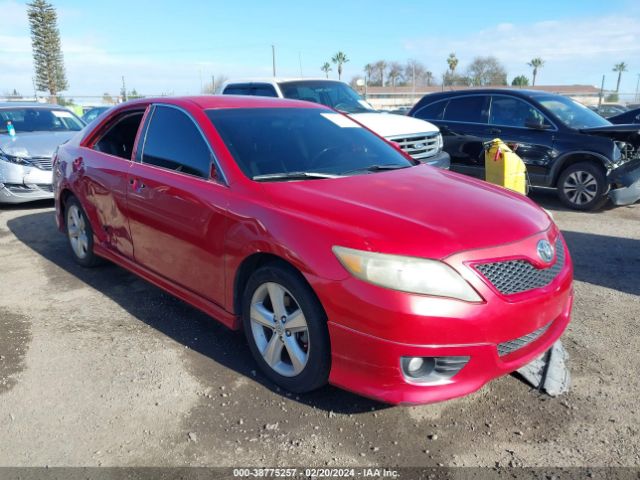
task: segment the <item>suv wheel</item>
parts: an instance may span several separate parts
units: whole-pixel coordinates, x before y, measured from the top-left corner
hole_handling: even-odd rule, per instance
[[[327,384],[330,367],[330,349],[326,315],[316,296],[296,271],[283,265],[275,263],[258,269],[249,279],[243,298],[242,320],[245,333],[251,352],[262,370],[272,381],[290,391],[300,393],[311,391]]]
[[[570,166],[560,174],[557,185],[559,198],[566,206],[573,209],[585,211],[594,210],[603,205],[606,200],[606,193],[608,189],[608,185],[606,177],[604,173],[597,165],[587,162],[581,162]]]

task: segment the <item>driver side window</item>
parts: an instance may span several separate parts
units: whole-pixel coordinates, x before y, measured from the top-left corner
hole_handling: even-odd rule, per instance
[[[504,96],[493,96],[490,109],[489,124],[494,125],[524,128],[530,123],[534,123],[540,125],[550,125],[545,118],[538,110],[529,104],[517,98]]]

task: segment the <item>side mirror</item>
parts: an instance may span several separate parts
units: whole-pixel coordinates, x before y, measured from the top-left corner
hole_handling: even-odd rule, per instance
[[[634,120],[634,123],[640,123],[640,114],[636,116]]]

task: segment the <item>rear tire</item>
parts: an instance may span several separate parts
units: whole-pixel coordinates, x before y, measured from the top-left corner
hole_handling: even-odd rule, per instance
[[[284,264],[271,263],[255,271],[249,279],[243,295],[242,310],[243,327],[251,351],[260,368],[269,379],[287,390],[298,393],[306,393],[321,387],[327,383],[331,364],[330,346],[326,315],[322,306],[314,293],[298,272]]]
[[[93,233],[90,223],[78,200],[74,197],[70,197],[65,204],[65,225],[69,246],[74,260],[80,265],[84,267],[93,267],[101,263],[102,259],[94,254],[93,249],[94,244]]]
[[[595,210],[603,206],[607,199],[606,194],[608,190],[608,184],[604,171],[593,163],[587,162],[581,162],[572,165],[565,169],[559,176],[557,186],[559,199],[568,207],[575,210],[588,211]]]

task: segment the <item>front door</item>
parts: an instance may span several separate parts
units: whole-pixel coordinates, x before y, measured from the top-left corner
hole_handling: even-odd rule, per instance
[[[153,108],[147,128],[139,142],[139,160],[132,165],[128,181],[128,200],[129,220],[134,246],[135,262],[175,283],[219,304],[223,304],[224,292],[223,247],[226,222],[227,187],[210,177],[213,156],[209,146],[193,119],[185,112],[175,107],[158,105]]]

